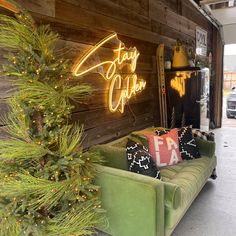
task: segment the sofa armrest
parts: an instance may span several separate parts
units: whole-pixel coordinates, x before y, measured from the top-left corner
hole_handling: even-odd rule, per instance
[[[146,176],[130,172],[104,166],[97,166],[98,172],[96,180],[96,184],[101,186],[102,207],[107,211],[107,215],[109,226],[107,229],[100,229],[114,236],[132,236],[130,235],[141,236],[147,235],[149,236],[164,235],[164,184],[159,180]]]
[[[176,209],[181,206],[181,191],[180,187],[174,184],[166,182],[164,182],[164,187],[165,203],[165,207]]]
[[[204,140],[200,138],[195,138],[196,143],[200,154],[203,156],[214,157],[215,155],[215,143],[214,141],[210,141]]]

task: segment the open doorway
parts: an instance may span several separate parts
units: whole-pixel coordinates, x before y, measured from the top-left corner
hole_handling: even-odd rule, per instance
[[[224,72],[223,91],[223,109],[222,126],[225,127],[236,127],[236,44],[227,44],[226,46],[225,44],[224,57]]]

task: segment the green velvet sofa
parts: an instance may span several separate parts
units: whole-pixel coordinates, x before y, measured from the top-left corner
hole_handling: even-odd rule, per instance
[[[108,227],[101,230],[115,236],[167,236],[171,234],[181,219],[211,175],[216,166],[215,147],[216,143],[195,138],[202,158],[188,161],[184,161],[176,165],[164,167],[161,168],[162,181],[150,177],[134,173],[127,171],[126,150],[127,139],[131,136],[127,136],[110,143],[96,146],[91,149],[98,152],[105,160],[104,166],[98,166],[98,172],[96,182],[101,188],[102,206],[107,212],[107,216],[109,224]]]

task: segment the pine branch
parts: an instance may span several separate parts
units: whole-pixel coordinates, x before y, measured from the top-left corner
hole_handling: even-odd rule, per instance
[[[34,28],[33,22],[26,16],[21,14],[17,16],[17,20],[11,17],[9,17],[5,15],[0,15],[0,22],[1,26],[0,31],[0,46],[3,47],[12,49],[17,50],[29,50],[27,46],[30,45],[35,45],[33,32]]]
[[[76,200],[78,197],[80,200],[79,193],[80,191],[79,186],[81,185],[81,181],[79,176],[75,176],[75,177],[67,180],[61,181],[51,181],[44,179],[35,177],[31,175],[27,174],[16,174],[13,176],[6,176],[0,184],[1,189],[0,196],[2,197],[6,197],[20,199],[24,198],[30,193],[28,202],[27,207],[32,210],[39,210],[44,207],[48,210],[58,205],[58,203],[64,199]]]
[[[20,162],[26,160],[38,159],[46,155],[46,154],[50,152],[47,150],[42,146],[33,142],[28,142],[18,139],[12,139],[14,138],[6,140],[1,140],[0,145],[0,163],[3,162],[7,162],[16,161]]]
[[[57,42],[59,38],[58,34],[57,34],[52,31],[51,30],[49,25],[41,25],[43,26],[39,26],[36,30],[35,37],[35,45],[38,45],[34,48],[44,55],[47,60],[48,56],[50,59],[52,55],[53,55],[55,47],[55,43]]]
[[[87,98],[91,95],[91,88],[90,86],[85,84],[80,84],[82,85],[67,85],[63,86],[63,94],[64,96],[69,98],[77,102],[83,100]]]
[[[8,99],[8,104],[10,108],[10,111],[3,117],[1,119],[4,124],[7,124],[6,128],[6,132],[10,134],[12,137],[29,142],[31,140],[30,131],[30,122],[29,117],[26,116],[23,109],[19,104],[17,100],[13,97],[13,98]]]
[[[27,52],[32,55],[35,50],[43,54],[47,58],[49,55],[51,58],[53,51],[53,47],[58,39],[58,35],[54,33],[50,30],[49,26],[41,26],[37,28],[35,27],[34,22],[28,14],[24,14],[20,13],[22,14],[16,15],[17,19],[3,15],[0,15],[0,22],[1,26],[0,31],[0,47],[8,48],[13,49],[19,51]]]
[[[82,129],[79,125],[66,125],[72,110],[71,100],[80,101],[87,98],[91,93],[91,89],[88,85],[79,83],[73,84],[70,62],[59,57],[55,47],[59,38],[57,34],[51,31],[49,26],[36,26],[33,20],[28,13],[19,7],[21,12],[14,17],[0,15],[0,47],[7,48],[10,52],[7,57],[8,64],[3,65],[3,74],[9,77],[13,77],[12,82],[17,88],[14,92],[14,98],[9,100],[11,110],[5,118],[5,122],[9,125],[7,129],[12,138],[7,140],[0,140],[0,176],[2,180],[0,184],[0,235],[9,236],[23,234],[29,236],[58,235],[58,231],[62,236],[81,235],[88,235],[92,233],[94,227],[101,223],[103,217],[99,208],[100,203],[97,199],[99,187],[92,184],[96,173],[96,163],[102,163],[98,154],[83,154],[81,149]],[[8,203],[13,208],[8,213],[7,217],[1,215],[7,208]]]
[[[79,147],[81,144],[81,140],[83,132],[83,128],[78,125],[70,126],[72,125],[65,125],[61,130],[59,134],[58,145],[59,143],[59,154],[61,157],[65,157],[73,155],[73,153],[79,153],[80,150]]]
[[[0,208],[0,235],[3,236],[16,236],[20,235],[21,229],[21,225],[18,219],[13,215],[9,212],[5,210]]]
[[[105,225],[106,223],[105,218],[100,214],[105,212],[101,210],[99,212],[99,209],[100,205],[96,205],[96,201],[90,201],[76,206],[67,212],[62,212],[64,213],[59,214],[48,222],[48,236],[57,236],[59,231],[60,232],[60,236],[67,236],[72,235],[77,236],[92,235],[95,231],[94,226],[98,226]]]
[[[27,82],[19,80],[17,80],[13,83],[18,86],[19,90],[20,90],[17,96],[21,101],[28,101],[32,106],[45,107],[43,108],[50,107],[53,103],[54,105],[55,106],[59,106],[64,110],[67,105],[67,101],[66,101],[64,96],[54,88],[47,84],[39,81],[33,81]]]

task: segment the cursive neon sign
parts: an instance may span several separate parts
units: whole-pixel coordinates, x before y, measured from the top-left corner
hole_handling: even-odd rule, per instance
[[[180,97],[184,96],[186,92],[186,80],[191,77],[191,72],[186,72],[187,71],[183,72],[177,72],[175,76],[170,82],[171,87],[177,91],[179,93]]]
[[[0,7],[2,7],[8,10],[18,14],[20,11],[14,4],[6,0],[0,0]]]
[[[117,34],[113,33],[105,38],[89,50],[83,57],[76,61],[72,69],[74,76],[81,76],[91,72],[100,67],[106,68],[106,73],[99,73],[106,81],[110,81],[108,96],[108,107],[111,112],[116,112],[117,110],[123,113],[125,104],[128,100],[146,87],[146,81],[138,78],[135,72],[137,64],[137,60],[140,54],[135,47],[127,49],[123,43],[119,39],[119,44],[117,48],[113,50],[115,57],[113,60],[109,60],[103,61],[95,65],[88,67],[84,68],[87,61],[93,54],[97,52],[99,48],[111,40],[117,38]],[[121,72],[123,67],[128,67],[128,73],[125,74],[125,77]],[[119,94],[115,96],[116,88]]]

